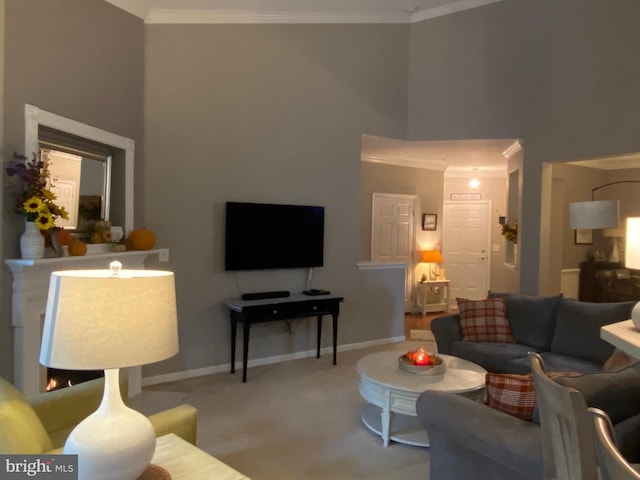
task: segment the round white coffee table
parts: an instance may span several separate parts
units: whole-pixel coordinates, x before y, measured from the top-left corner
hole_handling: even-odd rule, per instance
[[[420,394],[427,390],[446,391],[481,401],[484,397],[485,376],[488,371],[474,363],[452,356],[440,354],[446,364],[445,373],[438,375],[426,375],[407,373],[398,367],[398,357],[403,353],[398,351],[389,351],[370,354],[359,360],[356,369],[359,375],[359,392],[368,403],[364,408],[362,414],[362,421],[368,428],[382,437],[384,447],[388,446],[390,440],[417,446],[429,446],[428,435],[417,418],[416,401]]]

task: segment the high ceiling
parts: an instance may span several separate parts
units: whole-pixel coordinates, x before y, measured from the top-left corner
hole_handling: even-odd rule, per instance
[[[497,2],[503,0],[105,0],[151,23],[220,23],[247,22],[251,23],[268,22],[290,22],[319,23],[354,22],[409,23]]]
[[[104,0],[142,19],[147,23],[412,23],[506,0]],[[362,159],[367,161],[441,170],[445,171],[445,176],[464,176],[476,169],[478,176],[506,176],[506,157],[520,146],[515,139],[461,140],[455,141],[407,141],[364,135],[362,139]],[[621,168],[636,168],[640,166],[640,155],[634,154],[605,159],[596,159],[580,165],[596,168],[616,169]]]

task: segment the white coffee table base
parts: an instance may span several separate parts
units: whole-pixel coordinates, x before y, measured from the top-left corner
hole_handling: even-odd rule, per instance
[[[383,435],[382,409],[372,404],[367,404],[363,409],[361,418],[365,426],[375,433],[381,436],[385,447],[388,446],[390,440],[405,444],[422,447],[430,447],[428,435],[424,428],[416,417],[398,413],[390,413],[390,431],[387,435]]]
[[[380,435],[384,446],[388,446],[390,440],[412,445],[428,447],[430,443],[427,435],[417,418],[416,402],[421,393],[427,390],[443,391],[457,394],[476,400],[483,399],[486,370],[480,366],[465,360],[447,355],[440,355],[446,363],[446,372],[438,375],[424,375],[408,373],[398,368],[398,358],[401,353],[396,351],[389,351],[370,354],[360,359],[356,367],[359,377],[359,390],[362,397],[368,402],[363,411],[361,417],[366,427]]]

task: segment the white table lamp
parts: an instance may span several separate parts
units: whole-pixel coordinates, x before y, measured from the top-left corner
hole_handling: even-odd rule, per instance
[[[149,465],[155,449],[155,435],[152,425],[146,417],[125,405],[121,396],[119,382],[119,368],[153,363],[175,355],[178,351],[177,321],[174,273],[166,271],[142,270],[121,270],[120,262],[112,262],[110,270],[85,270],[52,272],[45,316],[40,362],[46,366],[63,369],[88,370],[105,369],[105,391],[99,408],[72,431],[64,446],[64,454],[78,454],[78,480],[136,480]]]
[[[636,217],[627,218],[626,234],[625,263],[626,267],[632,269],[640,269],[640,218]],[[632,311],[632,319],[634,326],[638,329],[640,329],[640,302],[637,302]]]

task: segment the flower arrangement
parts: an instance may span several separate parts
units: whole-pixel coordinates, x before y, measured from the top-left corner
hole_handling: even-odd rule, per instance
[[[64,207],[60,207],[54,202],[56,196],[47,186],[50,175],[47,164],[33,155],[32,160],[28,161],[26,156],[14,152],[11,160],[6,164],[5,171],[10,177],[17,176],[23,184],[17,189],[16,200],[16,213],[23,215],[28,222],[35,222],[40,230],[49,230],[55,226],[55,219],[59,217],[67,220],[68,214]]]
[[[517,244],[518,232],[518,223],[511,224],[505,223],[502,226],[502,230],[501,234],[507,239],[505,240],[511,241],[515,244]]]

